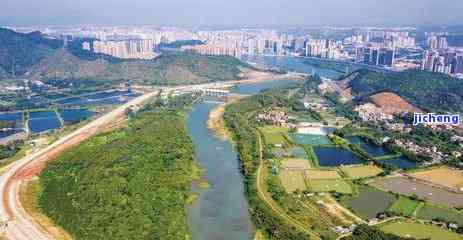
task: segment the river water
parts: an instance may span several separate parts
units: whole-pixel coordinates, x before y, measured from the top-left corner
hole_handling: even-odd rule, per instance
[[[204,179],[210,184],[210,188],[200,189],[196,186],[192,186],[192,191],[200,193],[197,200],[188,207],[188,222],[192,240],[243,240],[252,239],[254,235],[254,230],[248,210],[248,204],[244,192],[243,178],[240,172],[237,152],[229,141],[219,139],[208,129],[206,124],[210,110],[215,107],[216,103],[203,102],[194,105],[187,118],[187,127],[195,148],[196,159],[200,166],[205,170]],[[254,62],[271,67],[277,66],[282,69],[310,73],[314,72],[326,77],[336,77],[337,72],[327,69],[322,69],[304,64],[299,59],[287,58],[278,58],[265,57],[250,59]],[[283,81],[279,80],[245,84],[236,87],[231,91],[241,94],[256,94],[264,89],[290,84],[294,81]]]

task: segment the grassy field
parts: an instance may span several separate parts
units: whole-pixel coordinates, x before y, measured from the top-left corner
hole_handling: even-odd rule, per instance
[[[343,205],[347,206],[348,208],[352,210],[364,219],[368,219],[376,217],[378,213],[382,213],[386,211],[393,203],[396,200],[394,195],[374,188],[362,185],[358,187],[359,192],[357,196],[349,198],[346,198],[341,201]]]
[[[431,182],[435,184],[460,190],[459,189],[463,188],[463,173],[460,171],[448,168],[449,167],[440,167],[432,169],[423,171],[416,172],[410,175],[416,178]]]
[[[286,140],[284,136],[288,131],[288,129],[283,127],[270,126],[267,126],[260,128],[261,131],[264,136],[264,137],[266,144],[273,145],[278,144],[282,144],[286,142]]]
[[[281,170],[279,174],[279,177],[286,191],[286,192],[291,193],[297,190],[306,190],[307,188],[304,179],[303,173],[302,171],[282,170]]]
[[[321,145],[332,145],[331,141],[328,138],[328,137],[321,135],[304,134],[294,133],[289,134],[289,135],[294,142],[298,144],[307,145],[314,145],[312,146]]]
[[[446,240],[459,240],[463,239],[463,236],[453,232],[448,231],[436,226],[420,224],[418,223],[412,223],[397,222],[385,225],[380,229],[385,232],[397,235],[404,237],[409,237],[417,239]]]
[[[305,170],[310,168],[310,162],[306,159],[289,158],[286,158],[282,159],[281,167],[282,169],[291,170]]]
[[[443,220],[447,222],[452,222],[456,223],[460,225],[463,225],[463,213],[452,209],[444,208],[439,207],[426,204],[419,211],[418,210],[417,217],[421,219],[428,220],[438,219]]]
[[[408,198],[401,196],[398,200],[394,202],[390,208],[388,210],[396,214],[409,217],[412,216],[415,210],[418,206],[420,203],[417,201],[412,200]]]
[[[339,179],[310,179],[308,182],[309,188],[311,191],[316,192],[329,192],[334,191],[339,193],[350,194],[353,192],[351,185],[344,181]]]
[[[309,169],[311,170],[306,170],[305,173],[306,178],[310,180],[311,179],[340,179],[341,177],[337,170],[325,170]]]
[[[372,177],[376,176],[381,173],[383,172],[382,169],[376,166],[372,165],[364,165],[360,166],[353,166],[351,167],[347,166],[341,167],[342,172],[348,177],[354,179],[358,179]]]

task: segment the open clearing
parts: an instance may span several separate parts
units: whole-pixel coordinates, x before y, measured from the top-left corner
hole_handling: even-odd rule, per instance
[[[388,114],[400,113],[407,112],[405,113],[412,112],[417,112],[415,113],[422,112],[422,111],[405,100],[398,95],[394,93],[388,92],[383,92],[370,96],[370,100],[377,106],[382,109],[382,111]]]
[[[382,169],[374,165],[363,165],[359,166],[345,166],[341,167],[342,172],[348,177],[354,179],[358,179],[372,177],[376,176],[383,172]]]
[[[260,129],[262,133],[263,133],[266,144],[273,145],[278,144],[282,144],[286,142],[286,140],[284,136],[288,131],[288,129],[283,127],[270,126],[266,126],[261,128]]]
[[[420,219],[429,220],[438,219],[443,220],[447,222],[451,222],[456,223],[460,225],[463,225],[463,213],[461,212],[457,212],[457,211],[453,209],[443,208],[426,204],[425,206],[424,206],[418,211],[417,216]]]
[[[339,171],[333,170],[324,170],[310,169],[305,171],[305,175],[307,179],[340,179],[341,177],[338,172]]]
[[[417,239],[446,240],[459,240],[463,239],[463,236],[453,232],[448,231],[436,226],[417,223],[394,222],[396,223],[387,224],[380,228],[385,232],[405,237],[409,237]]]
[[[349,194],[353,192],[352,189],[351,185],[344,181],[339,179],[310,179],[308,182],[309,188],[311,191],[316,192],[329,192],[333,191],[335,192]]]
[[[306,190],[307,188],[304,180],[303,171],[302,171],[281,170],[279,174],[279,177],[284,187],[288,193],[292,193],[297,190]]]
[[[413,173],[411,176],[419,180],[431,183],[436,185],[446,187],[458,191],[463,192],[463,174],[460,170],[452,169],[445,167],[441,167],[433,169],[426,170]]]
[[[453,207],[463,207],[463,194],[456,193],[440,188],[436,187],[420,182],[415,181],[403,176],[380,179],[370,184],[381,189],[398,193],[409,196],[415,195],[422,199],[427,200],[436,204],[441,204]]]
[[[415,210],[418,206],[420,203],[417,201],[412,200],[408,198],[401,196],[398,200],[393,203],[393,204],[389,209],[389,211],[398,214],[402,216],[406,216],[408,217],[412,216]]]
[[[367,186],[362,185],[358,187],[358,195],[350,198],[342,199],[342,204],[346,206],[364,219],[368,219],[375,218],[378,213],[383,213],[392,205],[395,200],[395,196],[389,193]]]
[[[306,159],[288,158],[284,158],[286,159],[282,159],[282,163],[281,168],[285,170],[306,170],[310,168],[310,162]]]

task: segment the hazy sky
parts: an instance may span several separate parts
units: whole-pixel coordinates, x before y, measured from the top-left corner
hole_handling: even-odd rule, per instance
[[[186,25],[304,25],[309,26],[320,25],[401,25],[442,24],[463,24],[463,0],[161,0],[0,0],[0,25],[62,25],[95,24],[101,25],[122,24]]]

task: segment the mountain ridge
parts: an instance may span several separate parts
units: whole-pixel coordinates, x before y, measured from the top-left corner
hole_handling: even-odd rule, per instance
[[[251,66],[235,58],[226,56],[207,56],[182,52],[165,52],[160,56],[152,60],[122,59],[102,54],[96,54],[79,48],[79,40],[69,43],[68,48],[63,48],[62,40],[52,39],[38,32],[24,34],[0,28],[0,78],[17,77],[44,81],[52,79],[60,79],[72,81],[91,80],[109,81],[116,83],[129,80],[135,83],[147,85],[166,85],[193,84],[217,81],[223,81],[239,79],[243,69],[251,69]]]

